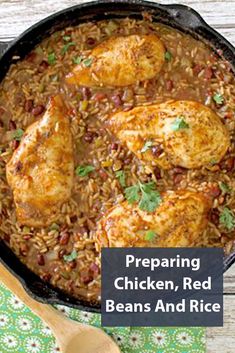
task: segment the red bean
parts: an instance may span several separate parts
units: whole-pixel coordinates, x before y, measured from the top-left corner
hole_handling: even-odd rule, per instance
[[[86,44],[90,46],[93,46],[96,42],[96,40],[94,38],[90,37],[86,40]]]
[[[235,163],[235,158],[233,157],[228,158],[224,163],[224,166],[227,171],[232,171],[234,169]]]
[[[70,219],[71,223],[75,223],[77,220],[77,216],[75,215],[71,216]]]
[[[193,72],[195,76],[196,74],[196,76],[202,71],[203,67],[202,65],[198,64],[196,64],[193,68]]]
[[[174,174],[173,180],[174,184],[178,184],[182,181],[184,177],[183,174],[176,174],[175,176]]]
[[[9,129],[11,130],[15,130],[16,128],[16,123],[12,120],[10,120],[9,123]]]
[[[173,81],[171,80],[167,80],[166,83],[166,90],[168,91],[172,91],[173,87]]]
[[[61,249],[58,253],[58,258],[61,259],[62,259],[66,252],[65,249]]]
[[[182,167],[176,167],[172,169],[173,174],[181,174],[186,172],[186,169]]]
[[[48,67],[49,65],[47,61],[43,60],[40,64],[38,70],[40,73],[44,72]]]
[[[60,245],[67,245],[69,241],[70,237],[70,234],[68,232],[64,232],[60,234],[60,239],[59,241]]]
[[[118,150],[118,144],[116,143],[112,143],[111,146],[111,150],[116,150],[114,151]]]
[[[13,150],[17,149],[19,146],[20,142],[16,140],[12,140],[14,141],[11,141],[11,146]]]
[[[211,79],[213,75],[213,71],[211,67],[206,67],[204,73],[204,77],[209,80]]]
[[[213,186],[209,187],[208,192],[207,192],[209,196],[213,198],[217,198],[221,193],[221,190],[218,185]]]
[[[90,269],[93,274],[98,275],[99,273],[99,268],[97,264],[96,263],[92,263],[90,266]]]
[[[89,143],[93,142],[94,138],[97,137],[97,134],[94,132],[89,131],[85,133],[84,137],[84,141]]]
[[[156,167],[155,167],[153,171],[156,178],[156,179],[160,179],[161,177],[161,172],[160,168]]]
[[[102,169],[100,169],[99,172],[99,174],[102,180],[106,181],[108,178],[108,174]]]
[[[71,261],[69,264],[69,265],[71,269],[75,269],[77,267],[77,263],[74,259],[74,261]]]
[[[38,116],[38,115],[42,114],[45,109],[46,108],[42,105],[38,105],[32,109],[32,113],[34,116]]]
[[[38,254],[37,257],[37,262],[39,266],[44,266],[45,264],[45,260],[43,255],[42,254]]]
[[[43,273],[41,277],[42,279],[43,280],[46,282],[49,282],[52,276],[50,276],[52,275],[48,273],[44,273],[44,275]]]
[[[25,111],[27,112],[31,112],[33,108],[33,100],[29,99],[30,100],[26,100],[24,106]]]
[[[82,90],[83,99],[85,100],[89,100],[89,99],[91,96],[91,90],[87,87],[83,87]]]
[[[99,101],[100,101],[106,98],[107,97],[105,93],[99,92],[98,92],[93,96],[94,100]]]
[[[162,149],[161,145],[156,145],[152,147],[152,152],[155,157],[159,157],[162,153],[163,151],[163,147]]]
[[[38,56],[36,52],[32,52],[27,56],[26,60],[31,63],[37,62],[36,61]]]
[[[213,209],[210,215],[210,218],[213,224],[214,223],[216,225],[220,224],[219,223],[219,211],[217,209]]]
[[[111,98],[115,106],[116,107],[120,107],[122,105],[122,101],[120,95],[116,94],[111,97]]]

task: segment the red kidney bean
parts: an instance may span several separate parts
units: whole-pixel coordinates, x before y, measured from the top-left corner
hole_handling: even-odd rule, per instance
[[[60,234],[60,239],[59,241],[60,245],[67,245],[69,241],[70,237],[70,234],[68,232],[64,232]]]
[[[111,150],[116,150],[114,151],[118,150],[118,144],[116,143],[112,143],[111,146]]]
[[[102,180],[106,181],[108,178],[108,174],[102,169],[100,169],[99,172],[99,174]]]
[[[186,172],[186,169],[182,167],[176,167],[172,169],[173,174],[181,174]]]
[[[152,150],[152,152],[155,157],[159,157],[162,153],[163,151],[163,147],[162,149],[161,145],[156,145],[151,148]]]
[[[89,143],[93,142],[94,138],[97,137],[97,133],[89,131],[85,133],[83,139],[84,137],[84,141]]]
[[[11,130],[15,130],[17,126],[16,127],[16,123],[12,120],[10,120],[9,123],[9,129]]]
[[[220,224],[219,223],[219,217],[220,215],[218,210],[216,209],[214,209],[211,211],[210,218],[213,224],[214,223],[216,225]]]
[[[46,108],[42,105],[39,105],[35,106],[32,110],[32,114],[35,116],[37,116],[43,113],[45,109]]]
[[[70,219],[71,223],[75,223],[77,220],[77,216],[75,215],[71,216]]]
[[[96,42],[96,40],[94,38],[90,37],[86,40],[86,44],[90,46],[93,46]]]
[[[224,161],[223,166],[227,171],[232,171],[234,169],[235,165],[235,158],[233,157],[232,157],[228,158],[228,159]]]
[[[27,56],[26,60],[31,63],[32,63],[36,62],[37,58],[37,56],[38,56],[36,52],[32,52]]]
[[[33,100],[29,99],[30,100],[26,100],[24,106],[25,111],[27,112],[31,112],[33,108]]]
[[[44,72],[48,67],[49,65],[47,61],[43,60],[40,64],[38,70],[40,73]]]
[[[90,266],[90,270],[94,275],[98,275],[99,273],[99,268],[97,264],[96,263],[92,263]]]
[[[71,269],[75,269],[77,266],[77,262],[74,260],[70,262],[69,265]]]
[[[213,77],[213,71],[211,67],[206,67],[204,71],[204,77],[209,80]]]
[[[122,105],[122,101],[120,95],[116,94],[112,96],[111,99],[113,102],[115,106],[116,107],[120,107]]]
[[[45,264],[45,260],[43,255],[42,254],[38,254],[37,257],[37,262],[39,266],[44,266]]]
[[[218,185],[217,186],[213,186],[209,187],[209,188],[207,192],[210,197],[215,198],[216,198],[221,194],[221,190]]]
[[[107,97],[105,93],[100,92],[96,92],[98,93],[95,93],[94,97],[93,95],[94,100],[99,101],[100,101],[106,98]]]
[[[62,259],[66,252],[65,249],[61,249],[58,253],[58,258],[61,259]]]
[[[173,180],[174,184],[178,184],[183,180],[184,176],[183,174],[176,174],[175,176],[174,174]]]
[[[18,161],[15,166],[15,172],[18,173],[22,170],[23,166],[22,162],[20,161]]]
[[[83,275],[85,276],[81,276],[81,281],[85,284],[91,283],[90,282],[94,279],[89,275]]]
[[[193,68],[193,72],[195,76],[196,74],[196,76],[202,71],[203,67],[202,65],[198,64],[196,64]]]
[[[155,167],[153,171],[156,178],[156,179],[160,179],[161,177],[161,172],[160,168],[156,167]]]
[[[12,140],[14,141],[11,141],[11,146],[13,150],[17,149],[19,146],[20,142],[16,140]]]
[[[41,275],[42,280],[46,282],[50,281],[51,277],[52,277],[51,274],[47,273],[45,273]]]
[[[166,90],[168,91],[172,91],[173,87],[173,81],[171,80],[167,80],[166,83]]]
[[[89,100],[89,99],[91,96],[91,90],[87,87],[83,87],[82,90],[83,99],[85,100]]]

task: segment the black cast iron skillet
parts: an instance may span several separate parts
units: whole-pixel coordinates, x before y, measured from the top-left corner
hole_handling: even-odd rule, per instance
[[[182,5],[160,5],[152,2],[148,2],[140,0],[121,0],[111,1],[101,0],[79,5],[63,10],[39,22],[26,31],[11,43],[0,43],[0,82],[8,71],[10,65],[16,61],[13,57],[18,55],[21,59],[26,55],[39,43],[46,37],[57,31],[69,26],[73,26],[86,21],[96,21],[111,18],[122,18],[128,16],[136,18],[142,18],[141,12],[146,11],[151,13],[154,21],[160,22],[190,34],[197,38],[207,42],[216,50],[221,50],[224,56],[232,65],[235,69],[235,48],[222,36],[206,24],[199,14],[192,9]],[[72,297],[44,282],[23,265],[8,247],[2,242],[0,242],[0,261],[20,280],[24,287],[31,296],[40,301],[46,303],[67,305],[75,308],[93,312],[100,312],[100,305],[96,303],[91,303],[84,300],[79,300]],[[227,270],[235,260],[235,250],[232,254],[224,258],[224,270]]]

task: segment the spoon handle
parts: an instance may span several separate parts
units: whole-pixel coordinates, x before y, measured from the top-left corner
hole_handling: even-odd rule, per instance
[[[58,320],[66,319],[67,320],[64,316],[47,304],[43,304],[35,300],[28,295],[24,289],[19,281],[0,263],[0,279],[4,284],[7,287],[27,306],[38,316],[43,319],[48,326],[54,331],[55,328],[58,327]]]

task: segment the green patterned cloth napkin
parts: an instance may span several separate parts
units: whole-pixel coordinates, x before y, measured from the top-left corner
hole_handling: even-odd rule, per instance
[[[57,353],[60,351],[49,328],[45,326],[41,320],[3,285],[0,283],[0,353]],[[104,330],[120,345],[122,353],[205,353],[205,330],[197,328],[108,328]],[[71,319],[96,326],[100,326],[100,314],[93,314],[61,306],[56,307]]]

